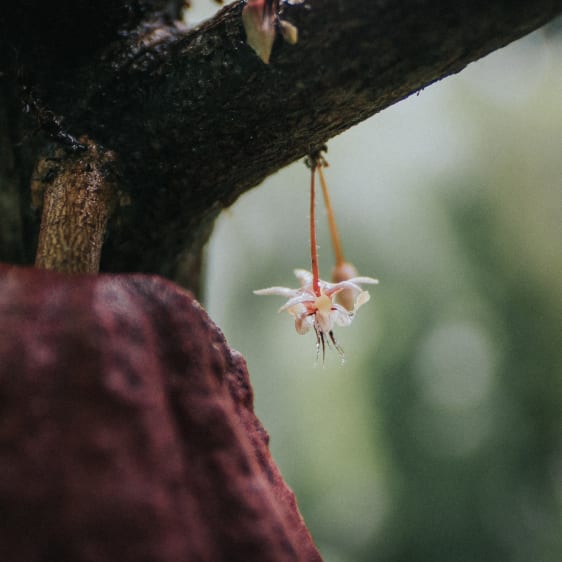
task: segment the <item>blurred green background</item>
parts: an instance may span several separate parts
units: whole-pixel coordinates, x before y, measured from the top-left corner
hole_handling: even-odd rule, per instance
[[[251,290],[275,285],[297,286],[291,270],[309,267],[307,222],[309,175],[302,162],[288,167],[245,196],[219,219],[209,250],[206,305],[231,345],[246,356],[255,391],[256,412],[271,435],[271,449],[287,482],[295,491],[304,517],[326,562],[484,562],[561,562],[562,549],[562,37],[553,24],[392,107],[329,142],[327,177],[347,257],[363,274],[380,278],[380,285],[369,289],[373,300],[360,311],[352,326],[336,332],[347,356],[343,367],[336,353],[329,353],[324,367],[315,364],[315,335],[298,336],[288,315],[275,313],[283,298],[254,296]],[[318,211],[321,276],[329,277],[332,259],[325,217]]]

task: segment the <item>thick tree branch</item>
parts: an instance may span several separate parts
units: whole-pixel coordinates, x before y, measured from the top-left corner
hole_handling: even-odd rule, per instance
[[[102,269],[156,271],[193,285],[192,268],[181,264],[196,262],[217,214],[243,193],[280,168],[297,159],[335,135],[435,81],[461,70],[467,64],[539,27],[562,11],[561,0],[475,2],[434,0],[374,2],[370,0],[308,0],[303,4],[283,7],[283,18],[298,26],[301,38],[296,46],[275,42],[270,65],[264,65],[245,43],[241,20],[241,1],[224,8],[213,20],[190,32],[174,26],[142,25],[70,76],[38,82],[36,92],[48,109],[65,118],[64,123],[73,136],[85,134],[120,154],[133,203],[112,226],[102,260]]]

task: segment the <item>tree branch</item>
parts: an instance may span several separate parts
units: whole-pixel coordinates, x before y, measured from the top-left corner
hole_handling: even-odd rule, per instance
[[[116,169],[115,154],[107,151],[85,138],[79,140],[84,149],[78,153],[72,153],[61,148],[57,152],[55,157],[40,158],[31,186],[36,206],[43,208],[35,265],[42,268],[65,272],[97,273],[99,269],[100,257],[108,219],[117,202],[118,186]]]
[[[301,157],[330,138],[422,88],[465,67],[469,63],[541,26],[562,11],[561,0],[470,2],[453,3],[442,0],[399,2],[308,0],[303,4],[283,7],[283,18],[298,26],[300,39],[295,47],[276,40],[269,65],[265,65],[246,44],[241,19],[242,2],[225,7],[213,20],[190,32],[176,26],[144,24],[68,77],[41,83],[36,90],[45,104],[57,115],[63,115],[70,133],[77,137],[85,134],[120,154],[133,204],[110,225],[110,235],[102,257],[102,269],[117,271],[129,270],[158,272],[191,285],[194,264],[220,210],[275,171]]]

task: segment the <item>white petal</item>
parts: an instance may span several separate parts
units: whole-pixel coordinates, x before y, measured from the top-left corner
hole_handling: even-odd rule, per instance
[[[303,287],[307,285],[312,283],[313,279],[313,275],[309,271],[302,269],[295,269],[294,274],[299,281]]]
[[[349,280],[349,281],[356,284],[378,284],[379,280],[374,278],[368,277],[356,277]]]
[[[277,295],[282,296],[288,298],[295,296],[299,291],[298,289],[294,289],[283,287],[271,287],[267,288],[258,290],[254,290],[253,293],[257,295]]]
[[[350,289],[357,292],[363,291],[359,284],[361,283],[370,284],[378,284],[378,280],[373,278],[365,277],[357,277],[348,280],[342,281],[338,283],[334,284],[327,284],[326,290],[330,295],[337,291],[345,289]]]
[[[289,307],[284,306],[279,309],[278,312],[286,311],[291,315],[296,316],[300,316],[307,315],[308,311],[305,305],[301,303],[296,303],[298,304],[294,304]]]
[[[297,304],[308,302],[314,302],[315,297],[306,293],[300,293],[290,299],[278,310],[281,311],[286,310],[292,307]]]
[[[333,320],[338,326],[345,327],[349,326],[351,324],[353,317],[351,313],[341,305],[335,304],[333,308],[337,309],[332,312]]]
[[[302,315],[295,318],[295,328],[298,334],[303,335],[309,331],[313,324],[313,317],[311,316]]]
[[[328,294],[332,295],[339,291],[346,289],[349,289],[353,291],[358,292],[362,291],[362,288],[358,285],[349,280],[345,281],[342,281],[338,283],[334,284],[327,284],[326,291]]]
[[[358,296],[356,299],[354,308],[353,312],[355,313],[362,305],[367,303],[370,299],[370,294],[366,291],[362,291]]]

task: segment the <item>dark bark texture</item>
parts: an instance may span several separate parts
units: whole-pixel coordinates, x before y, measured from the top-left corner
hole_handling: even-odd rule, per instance
[[[7,1],[0,16],[0,104],[0,136],[10,139],[9,157],[0,160],[4,204],[0,208],[21,236],[8,236],[1,230],[0,258],[29,264],[38,232],[38,216],[30,212],[26,193],[35,160],[47,152],[54,141],[72,151],[80,148],[74,141],[84,135],[117,155],[123,170],[123,189],[129,193],[131,205],[120,208],[111,220],[102,259],[102,270],[159,272],[196,289],[200,252],[218,213],[263,179],[353,125],[426,86],[461,69],[469,63],[541,26],[562,12],[561,0],[514,1],[372,0],[306,0],[302,5],[281,5],[282,17],[298,26],[300,38],[295,47],[277,39],[269,65],[265,65],[246,44],[241,21],[242,1],[228,5],[209,22],[191,30],[174,22],[182,2],[139,0],[70,1]],[[10,158],[19,165],[17,178],[10,173]]]
[[[248,562],[321,561],[301,518],[293,494],[283,481],[268,451],[268,436],[253,412],[253,395],[243,357],[229,349],[221,333],[190,294],[164,279],[142,275],[118,276],[68,275],[0,264],[0,560],[8,562]]]
[[[69,154],[63,149],[58,149],[52,157],[42,158],[38,161],[31,183],[32,199],[36,206],[42,207],[42,217],[35,263],[37,267],[51,269],[62,272],[72,272],[95,273],[99,272],[99,265],[106,226],[113,209],[117,206],[119,189],[118,173],[115,167],[115,155],[102,149],[82,136],[78,142],[82,148],[75,154]]]

